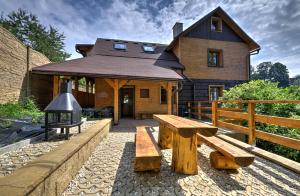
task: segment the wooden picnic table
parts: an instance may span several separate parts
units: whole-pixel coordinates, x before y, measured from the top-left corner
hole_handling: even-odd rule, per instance
[[[199,133],[205,136],[209,137],[215,135],[218,129],[217,127],[211,126],[207,124],[195,121],[177,116],[171,115],[154,115],[154,119],[159,123],[159,133],[158,142],[159,146],[163,149],[172,148],[172,170],[178,173],[189,174],[198,174],[197,163],[197,137],[196,133]]]

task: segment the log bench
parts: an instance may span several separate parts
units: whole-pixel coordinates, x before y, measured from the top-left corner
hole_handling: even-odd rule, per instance
[[[214,136],[210,137],[207,137],[201,134],[197,134],[197,139],[202,143],[204,143],[212,148],[216,150],[210,154],[210,163],[213,168],[218,169],[237,169],[241,167],[246,167],[253,163],[255,157],[251,154],[231,144],[230,144],[219,138]]]
[[[136,128],[135,143],[135,155],[134,170],[135,172],[140,171],[147,171],[151,170],[156,172],[160,171],[161,163],[161,159],[162,155],[160,150],[151,132],[150,131],[150,127],[147,127],[141,126]]]

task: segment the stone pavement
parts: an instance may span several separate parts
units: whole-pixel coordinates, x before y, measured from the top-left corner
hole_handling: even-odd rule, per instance
[[[114,126],[108,137],[101,142],[66,190],[62,195],[300,195],[300,175],[293,172],[259,157],[256,157],[255,161],[251,166],[233,171],[216,170],[210,167],[209,160],[209,153],[213,150],[203,144],[198,150],[198,163],[199,174],[192,176],[177,174],[171,171],[171,150],[162,150],[163,156],[161,172],[157,173],[145,172],[147,173],[134,173],[132,165],[134,160],[134,142],[135,126],[140,125],[148,125],[153,127],[154,135],[157,139],[158,126],[153,120],[121,120],[119,126]]]
[[[29,162],[53,150],[66,141],[65,138],[64,140],[65,136],[64,134],[55,134],[54,136],[47,141],[37,141],[28,145],[25,146],[17,150],[8,152],[1,155],[0,156],[0,177],[3,177],[9,174],[10,174],[17,169],[24,166]],[[81,129],[83,133],[89,126],[90,126],[96,122],[97,121],[87,121],[83,123]],[[70,139],[78,134],[78,127],[74,127],[70,129]]]

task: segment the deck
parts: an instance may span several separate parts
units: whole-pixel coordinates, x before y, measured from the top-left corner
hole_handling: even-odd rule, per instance
[[[83,195],[87,194],[112,195],[191,195],[288,195],[300,195],[300,175],[262,158],[257,157],[252,165],[246,168],[241,168],[236,171],[219,171],[212,168],[209,163],[209,153],[213,150],[203,144],[198,150],[198,168],[199,174],[190,176],[171,172],[171,149],[162,150],[163,157],[162,162],[162,167],[159,173],[133,173],[134,147],[134,141],[135,127],[141,125],[147,125],[153,127],[153,133],[156,139],[158,134],[158,126],[156,122],[152,120],[139,120],[121,119],[118,126],[114,126],[108,137],[101,142],[66,190],[62,195]]]

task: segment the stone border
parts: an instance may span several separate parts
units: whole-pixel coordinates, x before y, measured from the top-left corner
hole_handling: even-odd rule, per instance
[[[10,151],[13,151],[23,147],[34,142],[40,141],[44,139],[45,137],[45,133],[42,133],[34,137],[23,140],[7,145],[0,148],[0,155],[1,155]],[[57,129],[55,129],[50,131],[49,132],[49,136],[50,138],[56,134],[57,133]]]
[[[76,137],[72,138],[55,149],[55,150],[48,153],[29,163],[25,166],[17,170],[10,175],[0,178],[0,193],[3,193],[7,196],[14,195],[26,195],[30,194],[35,195],[59,195],[63,192],[70,182],[76,175],[78,171],[91,154],[95,148],[104,137],[106,137],[111,127],[111,119],[103,119],[98,122]]]
[[[250,145],[235,139],[229,136],[220,134],[222,135],[217,135],[217,136],[225,141],[237,146],[249,152],[259,156],[276,163],[277,164],[281,166],[291,170],[299,174],[300,174],[300,163],[294,161],[286,158],[282,156],[278,155]]]

